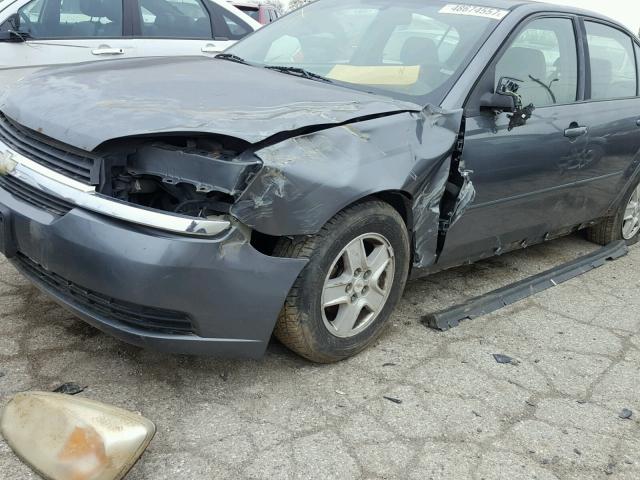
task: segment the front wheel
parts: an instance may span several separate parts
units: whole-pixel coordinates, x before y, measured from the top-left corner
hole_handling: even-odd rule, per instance
[[[297,258],[308,258],[309,262],[295,283],[286,301],[275,330],[276,337],[291,350],[315,362],[328,363],[339,361],[356,354],[368,346],[379,336],[402,295],[408,274],[410,254],[407,229],[401,216],[388,204],[378,201],[370,201],[350,207],[330,220],[317,235],[292,239],[283,239],[276,248],[276,255]]]
[[[625,197],[617,213],[613,216],[606,219],[601,223],[587,230],[587,235],[588,239],[598,244],[605,245],[614,241],[623,240],[629,245],[637,244],[640,234],[640,185],[636,185]]]

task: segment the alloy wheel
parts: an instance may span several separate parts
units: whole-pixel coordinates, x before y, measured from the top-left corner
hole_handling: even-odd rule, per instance
[[[640,231],[640,184],[633,193],[626,208],[624,216],[622,230],[623,238],[626,240],[632,240]]]
[[[393,248],[388,240],[380,234],[370,233],[356,238],[347,245],[335,259],[324,283],[322,295],[322,314],[325,325],[330,332],[337,337],[346,338],[352,337],[360,333],[373,323],[385,306],[393,285],[395,270],[395,260]]]

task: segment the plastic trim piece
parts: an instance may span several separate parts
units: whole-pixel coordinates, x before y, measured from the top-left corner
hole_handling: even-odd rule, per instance
[[[563,283],[602,266],[608,261],[612,261],[627,255],[629,251],[625,241],[617,241],[610,244],[596,251],[547,271],[470,300],[467,302],[442,311],[424,316],[421,321],[426,326],[433,329],[444,331],[459,326],[460,322],[473,319],[496,311],[529,297]]]

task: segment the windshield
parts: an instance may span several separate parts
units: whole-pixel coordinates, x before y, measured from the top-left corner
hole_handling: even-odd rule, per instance
[[[286,16],[242,41],[227,51],[256,66],[278,66],[300,68],[351,88],[384,94],[418,103],[440,103],[453,83],[498,23],[508,12],[500,9],[443,3],[432,0],[319,0]]]

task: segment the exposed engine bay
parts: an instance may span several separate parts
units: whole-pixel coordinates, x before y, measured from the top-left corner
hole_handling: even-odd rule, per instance
[[[238,152],[241,142],[232,139],[225,145],[224,140],[205,136],[173,136],[163,138],[130,140],[124,144],[113,146],[105,157],[104,177],[100,188],[101,192],[122,201],[159,210],[193,217],[204,218],[215,215],[228,214],[235,196],[242,192],[250,180],[263,164],[257,157],[250,155],[247,161]]]

